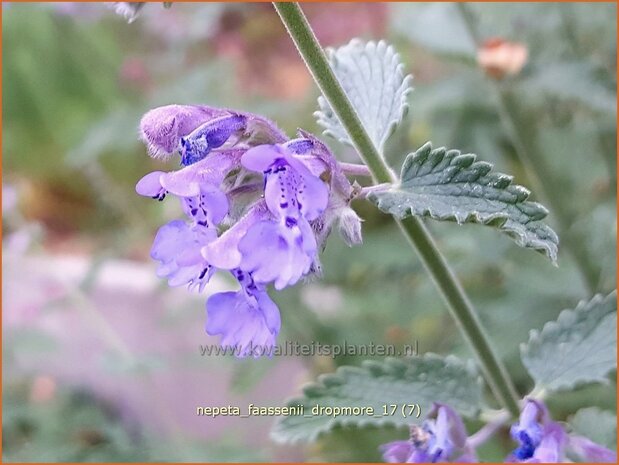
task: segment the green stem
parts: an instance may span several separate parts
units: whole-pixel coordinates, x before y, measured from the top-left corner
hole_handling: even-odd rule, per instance
[[[396,220],[405,237],[417,251],[440,291],[459,328],[476,355],[483,374],[492,391],[500,403],[514,416],[518,415],[518,396],[508,373],[493,349],[475,311],[454,274],[437,248],[430,234],[421,221],[415,217],[410,217],[400,221]],[[369,136],[353,106],[346,95],[329,64],[325,54],[298,4],[275,2],[274,6],[320,90],[348,133],[353,145],[369,169],[376,184],[396,181],[394,174],[385,162]]]

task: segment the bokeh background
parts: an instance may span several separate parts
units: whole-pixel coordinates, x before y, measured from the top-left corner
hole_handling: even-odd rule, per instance
[[[149,170],[176,168],[148,158],[136,135],[140,116],[150,108],[167,103],[200,103],[237,108],[267,115],[292,135],[298,126],[320,134],[312,115],[318,92],[269,4],[176,4],[165,10],[160,3],[149,4],[131,25],[104,4],[3,4],[2,18],[3,404],[3,461],[256,461],[301,460],[324,461],[379,461],[378,443],[406,436],[406,431],[341,429],[308,446],[281,446],[268,439],[273,418],[197,418],[196,406],[279,405],[305,382],[340,365],[361,363],[357,357],[294,357],[252,360],[200,357],[199,345],[218,342],[204,333],[204,296],[170,288],[157,278],[148,254],[156,228],[181,212],[176,202],[155,203],[134,194],[134,183]],[[537,253],[519,248],[507,238],[482,227],[427,222],[482,315],[482,319],[523,394],[532,386],[518,359],[518,344],[526,340],[529,332],[595,292],[610,292],[616,280],[616,4],[584,3],[468,4],[464,10],[453,4],[324,4],[303,5],[323,45],[340,46],[355,37],[393,42],[415,79],[409,115],[388,146],[389,160],[394,166],[425,141],[473,152],[534,191],[534,197],[550,208],[549,220],[562,239],[558,269]],[[364,246],[352,249],[333,236],[323,256],[324,277],[275,295],[284,323],[280,341],[406,344],[418,339],[420,351],[471,357],[429,277],[390,219],[362,201],[354,205],[364,220]],[[584,405],[616,410],[614,383],[548,399],[554,415],[563,420]],[[479,65],[478,49],[495,50],[502,39],[527,50],[526,64],[511,54],[489,57],[514,74],[497,78],[497,71]],[[482,458],[499,461],[512,446],[506,434],[482,450]],[[342,159],[355,160],[355,153],[325,138]],[[224,277],[213,280],[209,293],[232,286]]]

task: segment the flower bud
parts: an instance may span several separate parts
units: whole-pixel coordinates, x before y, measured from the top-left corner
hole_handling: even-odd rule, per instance
[[[353,209],[349,207],[343,207],[339,213],[339,230],[342,237],[346,243],[350,246],[358,245],[362,243],[361,219]]]

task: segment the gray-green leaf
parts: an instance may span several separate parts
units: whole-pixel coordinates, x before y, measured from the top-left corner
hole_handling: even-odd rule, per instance
[[[368,197],[377,204],[378,208],[401,219],[410,215],[423,216],[442,221],[455,221],[459,224],[476,223],[495,227],[512,237],[517,244],[543,253],[555,263],[557,258],[558,238],[554,231],[541,220],[549,213],[541,204],[527,200],[530,192],[522,186],[512,184],[512,177],[501,173],[493,173],[491,164],[476,160],[476,156],[442,148],[432,149],[431,143],[427,143],[414,153],[408,155],[403,165],[399,183],[386,190],[373,193]]]
[[[616,449],[617,425],[617,419],[614,413],[594,407],[589,407],[578,410],[574,416],[569,421],[573,432],[586,437],[591,440],[606,447]]]
[[[412,76],[404,74],[403,65],[394,49],[383,41],[366,43],[354,38],[350,43],[337,49],[328,49],[329,60],[334,71],[374,143],[381,152],[387,139],[393,132],[408,110],[407,96],[411,89]],[[325,128],[325,133],[348,145],[352,145],[348,135],[326,100],[322,96],[318,98],[319,110],[315,114],[319,124]]]
[[[319,435],[329,431],[337,425],[353,425],[357,426],[394,424],[406,425],[422,421],[434,402],[446,403],[463,415],[475,415],[482,403],[481,381],[471,361],[465,363],[454,357],[444,358],[428,353],[423,357],[407,359],[388,358],[382,362],[366,361],[361,368],[348,366],[340,367],[335,373],[320,376],[317,383],[306,386],[303,390],[303,397],[287,402],[289,406],[304,405],[304,415],[282,417],[276,424],[272,433],[273,438],[280,442],[312,441]],[[319,405],[325,407],[374,407],[374,415],[345,416],[311,415],[312,407]],[[420,418],[402,415],[400,407],[409,404],[419,404]],[[397,404],[399,409],[394,414],[383,416],[383,404]]]
[[[617,361],[616,354],[617,337],[616,339],[617,310],[616,290],[606,297],[598,295],[589,301],[580,302],[574,310],[563,310],[556,321],[546,323],[541,332],[535,330],[531,331],[528,343],[521,345],[521,355],[524,364],[540,389],[552,390],[567,389],[582,383],[593,382],[608,382],[607,376],[610,371],[616,368]]]

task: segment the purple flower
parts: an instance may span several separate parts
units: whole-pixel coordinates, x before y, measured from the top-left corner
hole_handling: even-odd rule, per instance
[[[525,406],[522,411],[518,422],[513,425],[510,430],[511,437],[520,443],[520,446],[513,452],[513,456],[520,461],[532,458],[544,435],[544,425],[549,423],[549,415],[545,406],[540,402],[533,400],[527,400]]]
[[[463,463],[478,462],[474,452],[467,444],[467,434],[463,423],[459,415],[452,409],[446,405],[436,403],[428,417],[421,426],[413,425],[410,429],[410,438],[406,441],[395,441],[381,446],[381,451],[386,462],[393,463],[430,463],[456,461]]]
[[[140,123],[140,138],[146,145],[150,156],[156,158],[167,158],[177,151],[180,143],[180,138],[188,135],[198,127],[215,118],[225,115],[227,111],[206,106],[190,105],[168,105],[152,109],[144,115]]]
[[[229,208],[227,196],[220,189],[221,184],[228,173],[239,165],[241,157],[244,151],[233,149],[215,153],[210,156],[196,163],[177,171],[168,173],[157,171],[147,174],[136,184],[136,190],[138,194],[159,200],[163,200],[168,193],[180,197],[184,212],[198,224],[207,225],[216,225],[220,223],[227,213]]]
[[[407,463],[413,452],[414,446],[411,440],[401,440],[388,443],[381,446],[380,449],[382,453],[384,461],[388,463]]]
[[[274,344],[281,325],[279,310],[270,298],[263,286],[257,285],[249,274],[237,269],[232,271],[242,288],[236,292],[225,292],[212,295],[206,302],[207,318],[206,330],[209,335],[222,335],[221,346],[233,348],[240,357],[251,355],[255,357],[269,353]]]
[[[508,461],[515,462],[542,463],[557,463],[566,461],[566,453],[570,452],[586,462],[607,462],[616,463],[616,453],[586,438],[576,435],[568,435],[562,425],[551,420],[549,412],[543,402],[527,398],[518,422],[511,426],[511,436],[521,445],[508,457]]]
[[[168,284],[173,287],[187,284],[190,289],[197,287],[201,292],[215,270],[202,256],[199,250],[217,237],[217,233],[215,229],[199,225],[190,226],[185,221],[175,220],[161,227],[157,233],[151,249],[151,257],[160,263],[157,270],[157,276],[168,278]]]
[[[510,433],[513,439],[519,443],[519,447],[514,450],[508,460],[515,462],[529,462],[533,463],[544,462],[560,463],[564,460],[567,435],[560,424],[552,421],[549,413],[543,402],[531,399],[527,399],[518,421],[511,426]]]
[[[574,435],[570,435],[568,445],[569,450],[583,461],[588,462],[617,463],[617,456],[616,451],[613,451],[594,442],[582,436]]]
[[[213,149],[220,148],[230,139],[233,134],[242,132],[246,129],[247,119],[245,116],[238,114],[230,114],[209,121],[198,127],[185,137],[180,138],[181,163],[186,166],[190,165],[205,158]]]
[[[177,152],[181,154],[183,165],[189,165],[202,159],[215,148],[222,147],[233,135],[237,136],[229,145],[241,145],[246,149],[258,143],[252,141],[258,140],[262,143],[283,143],[287,138],[272,122],[257,115],[199,105],[168,105],[152,109],[144,115],[140,123],[140,138],[145,144],[151,157],[158,158],[166,158]]]
[[[295,283],[303,276],[309,272],[316,258],[317,244],[309,221],[317,219],[327,206],[329,190],[322,180],[315,175],[285,147],[274,145],[263,145],[248,150],[242,158],[242,164],[247,169],[264,174],[264,196],[267,207],[272,216],[271,220],[262,221],[253,225],[239,243],[239,250],[243,257],[241,268],[251,273],[256,281],[262,283],[274,282],[274,286],[278,290]]]
[[[264,173],[265,193],[265,198],[268,208],[275,217],[284,221],[289,218],[296,219],[302,217],[309,221],[316,219],[324,210],[327,204],[329,191],[326,185],[286,149],[276,145],[262,145],[248,150],[243,156],[241,162],[244,167],[255,172]]]
[[[358,192],[359,186],[353,187],[333,155],[327,147],[310,133],[300,130],[299,134],[302,138],[293,140],[288,143],[299,154],[298,158],[303,160],[314,174],[318,176],[325,172],[330,180],[330,192],[328,204],[324,214],[311,224],[316,234],[318,244],[321,248],[331,231],[334,224],[338,225],[339,232],[345,242],[350,246],[358,245],[362,242],[361,229],[361,220],[354,210],[350,207],[350,202]]]
[[[279,311],[267,293],[266,286],[271,284],[278,290],[296,283],[303,277],[320,269],[318,251],[324,244],[333,222],[339,219],[343,234],[349,243],[361,242],[360,218],[348,207],[355,191],[330,151],[312,135],[302,132],[299,138],[290,140],[270,120],[248,113],[194,105],[169,105],[149,111],[141,120],[140,135],[152,157],[164,157],[179,153],[182,168],[171,172],[155,171],[144,176],[136,185],[137,194],[162,201],[170,194],[180,198],[182,208],[189,221],[173,221],[159,229],[150,256],[159,263],[158,274],[174,286],[186,284],[202,290],[215,270],[228,270],[240,283],[240,291],[215,294],[207,300],[207,333],[222,336],[222,345],[234,347],[239,355],[260,355],[273,346],[280,327]]]

